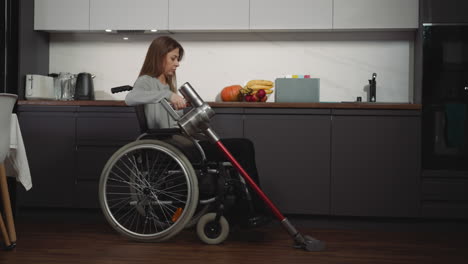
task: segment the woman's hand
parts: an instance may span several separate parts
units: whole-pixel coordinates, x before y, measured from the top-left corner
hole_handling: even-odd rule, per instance
[[[170,102],[173,106],[175,110],[179,110],[185,108],[186,108],[187,104],[184,98],[175,93],[173,93],[170,98]]]

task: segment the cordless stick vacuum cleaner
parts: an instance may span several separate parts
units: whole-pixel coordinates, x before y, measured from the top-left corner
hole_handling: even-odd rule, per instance
[[[301,248],[308,251],[320,251],[324,250],[325,246],[323,242],[306,235],[302,235],[277,208],[252,179],[222,143],[219,138],[210,126],[210,120],[214,115],[215,113],[208,104],[204,102],[188,82],[180,87],[179,91],[193,108],[187,113],[180,117],[165,99],[160,102],[164,105],[163,106],[186,134],[193,137],[201,132],[213,143],[217,145],[217,146],[225,156],[272,211],[275,216],[293,239],[295,248]]]

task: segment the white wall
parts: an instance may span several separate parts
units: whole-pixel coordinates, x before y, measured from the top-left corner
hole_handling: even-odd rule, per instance
[[[271,80],[291,74],[308,74],[321,80],[320,101],[350,101],[361,95],[365,101],[367,97],[364,89],[373,72],[377,72],[377,100],[387,102],[411,102],[413,90],[413,58],[414,32],[314,32],[312,33],[180,33],[170,35],[182,44],[186,52],[177,73],[179,86],[188,80],[206,101],[214,101],[223,87],[234,84],[243,84],[252,79],[264,79]],[[64,34],[54,33],[50,39],[50,72],[58,72],[62,71],[76,73],[85,71],[97,75],[94,81],[96,99],[124,99],[125,93],[111,95],[110,88],[123,85],[133,85],[144,59],[149,43],[158,35],[130,35],[128,40],[123,40],[121,34]],[[273,97],[268,100],[273,101]]]

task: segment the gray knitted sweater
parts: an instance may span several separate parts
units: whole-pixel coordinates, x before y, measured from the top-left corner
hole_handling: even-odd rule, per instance
[[[156,103],[165,97],[168,101],[173,93],[170,89],[169,85],[163,84],[156,78],[146,75],[142,75],[136,80],[132,90],[126,95],[125,101],[127,105],[132,106],[143,104],[145,104],[145,111],[148,127],[151,129],[166,128],[177,127],[176,123],[163,107],[161,103]]]

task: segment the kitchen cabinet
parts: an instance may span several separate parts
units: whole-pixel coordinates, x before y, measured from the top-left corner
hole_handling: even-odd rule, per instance
[[[331,145],[331,211],[332,215],[394,217],[419,217],[420,199],[419,195],[420,155],[420,111],[402,110],[333,110]]]
[[[276,111],[263,109],[245,109],[244,136],[254,142],[256,160],[261,186],[266,194],[283,213],[298,214],[318,214],[325,215],[329,214],[330,168],[330,109],[285,109]]]
[[[90,0],[90,30],[103,30],[107,29],[118,30],[152,30],[150,29],[164,30],[168,30],[168,0],[136,0],[132,1],[124,0]]]
[[[132,107],[98,107],[76,106],[20,106],[17,110],[31,172],[33,187],[30,191],[18,190],[18,207],[55,207],[78,208],[98,208],[98,188],[100,174],[106,162],[115,151],[122,146],[136,139],[139,134],[139,128],[135,113]]]
[[[73,206],[73,193],[75,172],[74,167],[75,133],[75,120],[74,113],[75,107],[28,107],[28,111],[18,111],[18,116],[31,174],[32,178],[33,188],[27,192],[22,188],[18,188],[17,199],[17,205],[22,206],[66,207]]]
[[[468,1],[464,0],[421,0],[422,10],[422,23],[468,23],[468,17],[467,13],[468,7]]]
[[[34,0],[34,30],[57,31],[89,31],[89,16],[90,0]]]
[[[102,170],[110,157],[121,147],[126,144],[135,140],[139,135],[139,125],[134,111],[132,107],[95,107],[90,106],[78,108],[76,120],[76,161],[75,196],[74,207],[87,208],[99,208],[98,193],[99,180]]]
[[[34,29],[48,31],[82,31],[111,29],[116,30],[148,30],[152,29],[176,31],[250,31],[275,30],[279,31],[300,30],[314,30],[351,29],[355,30],[378,29],[418,29],[419,0],[235,0],[138,0],[134,1],[122,0],[35,0],[34,19]],[[442,6],[442,1],[436,0],[427,0],[424,16],[425,20],[448,22],[452,21],[465,22],[462,12],[463,8]],[[446,19],[451,11],[456,11],[455,17]],[[462,6],[467,4],[460,1]]]
[[[418,19],[419,15],[419,0],[334,0],[333,5],[333,29],[417,29],[419,25]]]
[[[215,112],[215,116],[210,120],[210,124],[212,128],[215,132],[220,138],[243,138],[243,118],[242,116],[243,110],[238,108],[212,108]]]
[[[234,1],[230,0],[199,0],[195,1],[189,0],[171,0],[169,3],[169,30],[173,31],[182,30],[249,30],[249,0],[238,0]]]
[[[422,173],[421,196],[421,216],[425,218],[468,218],[468,174],[466,171],[432,170],[424,170]]]
[[[297,30],[332,29],[332,12],[333,0],[250,0],[250,30]]]
[[[244,137],[254,141],[255,155],[261,186],[269,198],[286,214],[395,217],[466,217],[466,196],[463,186],[467,185],[466,177],[440,180],[441,176],[424,176],[420,181],[420,110],[333,109],[307,108],[213,107],[216,114],[213,119],[212,128],[222,138],[235,138]],[[27,192],[18,188],[18,206],[88,208],[98,208],[98,183],[101,172],[108,159],[118,148],[134,140],[140,133],[133,107],[81,106],[42,106],[20,105],[17,110],[29,160],[34,189]],[[443,216],[443,212],[451,214]]]

